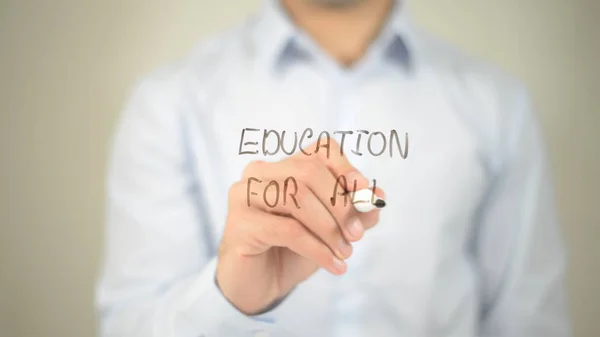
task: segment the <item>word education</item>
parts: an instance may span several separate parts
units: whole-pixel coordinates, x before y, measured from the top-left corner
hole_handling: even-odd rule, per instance
[[[282,152],[288,155],[292,155],[298,150],[304,155],[309,156],[320,151],[326,151],[326,157],[330,158],[332,135],[339,146],[340,155],[344,155],[346,143],[350,142],[351,153],[361,157],[364,151],[375,157],[387,154],[391,157],[398,154],[402,159],[406,159],[408,155],[409,145],[408,132],[403,136],[405,142],[401,143],[397,130],[392,129],[387,134],[379,131],[372,132],[365,130],[346,130],[330,132],[322,131],[317,135],[314,151],[307,151],[306,142],[314,143],[309,140],[317,134],[310,128],[305,129],[301,133],[297,132],[289,133],[284,130],[280,131],[269,129],[244,128],[241,132],[238,155],[256,155],[260,153],[264,156],[274,156]]]

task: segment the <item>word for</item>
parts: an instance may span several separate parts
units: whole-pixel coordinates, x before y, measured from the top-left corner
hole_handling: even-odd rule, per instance
[[[301,208],[297,200],[298,186],[296,179],[290,176],[284,180],[282,192],[281,191],[279,182],[275,180],[270,181],[263,189],[262,198],[265,205],[270,208],[274,208],[278,206],[281,196],[283,205],[286,206],[289,197],[297,209]],[[348,189],[346,177],[342,175],[337,178],[332,190],[332,196],[330,200],[331,205],[335,207],[338,196],[344,196],[344,207],[348,205],[348,201],[355,203],[361,203],[370,202],[366,200],[354,201],[354,196],[357,186],[357,181],[354,180],[352,189]],[[250,177],[247,181],[247,206],[251,208],[251,196],[256,196],[259,194],[251,189],[252,183],[262,184],[263,181],[254,177]],[[373,179],[372,196],[370,201],[373,205],[375,201],[376,179]],[[268,199],[270,194],[271,200]]]
[[[350,130],[333,132],[334,135],[340,135],[339,145],[340,155],[344,155],[344,150],[346,137],[355,134],[356,141],[354,149],[350,151],[358,156],[362,156],[361,145],[363,142],[363,135],[367,140],[366,150],[373,156],[381,156],[388,149],[389,156],[394,157],[394,146],[402,159],[407,159],[409,146],[408,133],[404,135],[404,145],[401,144],[397,131],[392,129],[387,137],[384,133],[378,131],[370,133],[368,130],[356,130],[356,132]],[[279,132],[271,129],[265,129],[262,133],[262,139],[260,148],[263,156],[272,156],[276,155],[281,151],[288,155],[294,154],[297,150],[301,151],[304,155],[309,156],[313,153],[307,152],[303,144],[304,140],[312,138],[314,135],[312,128],[307,128],[301,134],[298,139],[298,132],[293,132],[293,145],[286,148],[286,144],[291,144],[289,134],[286,138],[286,131]],[[259,153],[258,145],[259,141],[244,141],[246,137],[251,137],[246,133],[260,133],[261,129],[249,128],[244,128],[241,133],[239,149],[239,155],[255,155]],[[331,136],[328,131],[323,131],[318,135],[314,154],[317,153],[323,148],[326,152],[326,157],[330,158]]]

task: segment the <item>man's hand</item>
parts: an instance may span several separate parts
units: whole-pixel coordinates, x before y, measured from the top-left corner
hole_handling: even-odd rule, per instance
[[[378,209],[367,213],[360,213],[355,210],[351,202],[345,203],[341,196],[332,207],[333,188],[342,174],[346,177],[347,186],[338,185],[338,191],[352,191],[356,180],[356,190],[367,188],[370,183],[340,153],[339,145],[332,140],[328,159],[323,148],[309,157],[301,153],[278,162],[268,163],[259,161],[250,163],[246,168],[242,180],[231,187],[229,193],[227,221],[220,246],[217,270],[217,282],[225,297],[241,311],[247,314],[256,314],[287,294],[294,286],[308,278],[319,268],[323,268],[336,275],[345,273],[347,267],[344,260],[352,255],[351,243],[361,239],[365,230],[374,227],[379,218]],[[261,179],[263,190],[270,181],[277,181],[280,187],[284,186],[285,180],[291,176],[297,181],[297,191],[295,199],[300,207],[289,197],[284,206],[282,200],[283,188],[279,189],[279,202],[272,209],[258,197],[248,206],[248,178]],[[277,200],[276,188],[269,188],[266,200]],[[383,198],[383,192],[378,189],[375,194]]]

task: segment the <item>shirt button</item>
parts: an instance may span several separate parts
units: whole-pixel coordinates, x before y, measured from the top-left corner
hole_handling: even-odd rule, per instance
[[[254,332],[253,337],[268,337],[270,336],[269,332],[263,330],[259,330],[259,331]]]

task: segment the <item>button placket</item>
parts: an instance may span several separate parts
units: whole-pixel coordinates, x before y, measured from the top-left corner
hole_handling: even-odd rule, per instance
[[[252,335],[254,337],[270,337],[271,335],[268,331],[264,330],[256,330],[258,331],[254,331]]]
[[[350,337],[353,334],[359,334],[358,327],[354,324],[360,320],[360,314],[358,310],[360,306],[358,295],[352,288],[354,283],[352,281],[359,272],[359,267],[363,258],[363,247],[362,242],[357,242],[353,244],[354,248],[353,254],[348,260],[348,270],[345,275],[337,281],[335,293],[335,304],[339,319],[334,324],[334,329],[335,335],[346,336]],[[335,102],[334,124],[336,128],[332,131],[341,130],[353,130],[353,136],[347,137],[344,147],[344,153],[353,165],[360,171],[363,161],[361,157],[353,156],[351,150],[354,145],[350,140],[355,136],[357,129],[361,129],[356,124],[357,118],[356,97],[356,91],[358,83],[358,78],[356,73],[338,73],[334,85],[335,97],[337,101]]]

